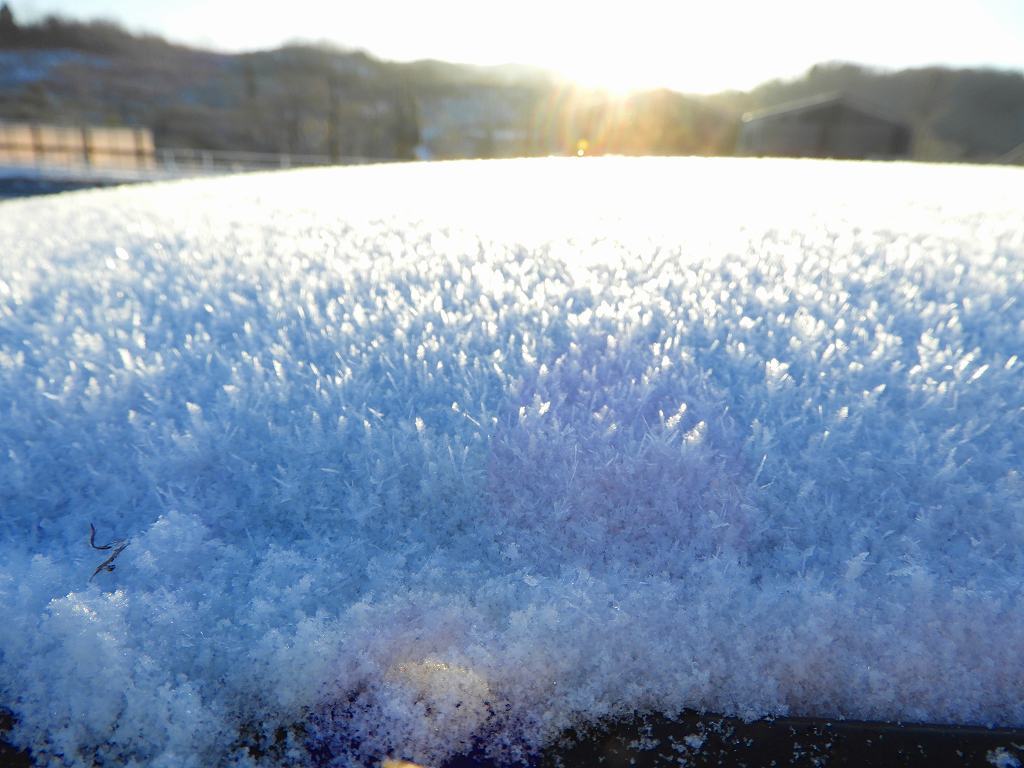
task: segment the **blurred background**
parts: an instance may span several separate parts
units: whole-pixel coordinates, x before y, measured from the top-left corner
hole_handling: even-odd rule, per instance
[[[5,196],[76,186],[265,168],[378,161],[566,155],[745,155],[1006,163],[1024,163],[1024,3],[1012,0],[944,4],[861,2],[696,3],[636,1],[627,4],[518,2],[514,4],[444,0],[433,2],[326,3],[307,0],[261,4],[231,0],[7,0],[0,8],[0,177]]]

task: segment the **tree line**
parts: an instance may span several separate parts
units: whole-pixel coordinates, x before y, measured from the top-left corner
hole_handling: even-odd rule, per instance
[[[472,67],[433,61],[402,63],[380,61],[364,53],[327,46],[291,45],[278,49],[230,56],[178,45],[152,35],[135,35],[108,21],[80,22],[51,16],[32,24],[18,24],[6,3],[0,7],[0,49],[31,59],[51,52],[42,76],[0,87],[0,118],[151,127],[160,146],[385,158],[440,157],[490,157],[576,153],[583,146],[589,154],[732,154],[743,113],[825,93],[841,93],[907,125],[912,133],[912,157],[927,160],[993,160],[1024,144],[1024,76],[1019,72],[931,67],[889,72],[846,63],[818,64],[798,79],[770,81],[749,91],[697,96],[656,89],[623,97],[573,85],[545,72],[521,67]]]

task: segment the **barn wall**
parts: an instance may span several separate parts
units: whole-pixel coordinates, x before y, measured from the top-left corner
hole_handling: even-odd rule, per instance
[[[738,154],[751,155],[814,157],[861,158],[891,157],[905,155],[907,150],[907,130],[901,126],[852,109],[832,105],[814,110],[797,110],[770,115],[746,121],[741,126],[737,149]]]

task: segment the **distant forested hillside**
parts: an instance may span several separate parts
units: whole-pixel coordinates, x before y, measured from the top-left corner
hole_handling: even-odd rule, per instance
[[[696,97],[659,89],[622,98],[573,85],[543,71],[525,67],[476,67],[433,61],[397,63],[378,60],[366,54],[320,45],[291,45],[276,50],[230,55],[180,46],[154,36],[133,35],[111,22],[79,22],[53,17],[31,25],[19,25],[9,13],[0,15],[0,119],[143,126],[153,129],[158,146],[386,158],[437,157],[491,157],[573,153],[584,147],[590,154],[732,154],[743,113],[822,93],[841,93],[909,124],[913,133],[912,155],[918,159],[991,161],[1024,144],[1024,75],[1012,72],[926,68],[887,73],[851,64],[819,64],[796,80],[768,82],[750,91]]]

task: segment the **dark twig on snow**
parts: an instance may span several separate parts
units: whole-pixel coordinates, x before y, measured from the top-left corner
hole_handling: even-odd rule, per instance
[[[96,531],[94,525],[90,523],[90,544],[94,549],[101,550],[108,550],[112,548],[112,544],[104,545],[96,545],[95,540]]]
[[[90,544],[94,549],[101,550],[113,550],[108,558],[95,569],[89,581],[102,571],[113,572],[117,566],[113,562],[130,543],[126,540],[116,540],[109,544],[105,545],[96,545],[95,540],[96,532],[94,526],[90,523]]]

